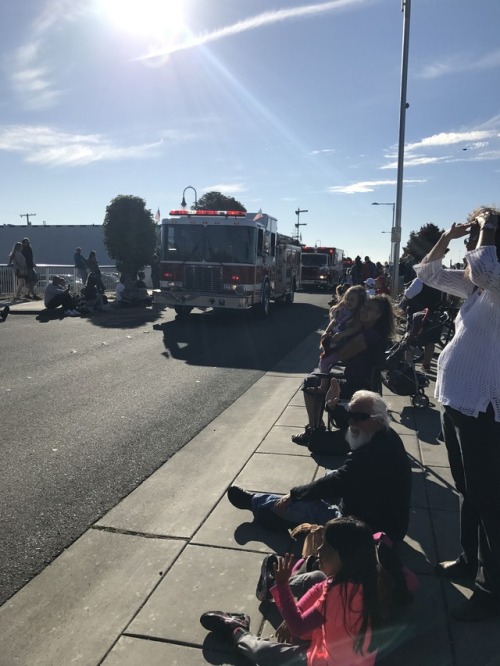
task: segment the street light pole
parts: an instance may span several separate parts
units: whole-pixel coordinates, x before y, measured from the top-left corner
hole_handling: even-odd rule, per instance
[[[402,0],[402,10],[404,14],[402,51],[401,80],[400,103],[399,132],[397,174],[396,199],[394,229],[392,238],[394,243],[393,260],[393,272],[391,284],[391,294],[394,299],[397,296],[399,283],[399,266],[401,234],[402,189],[403,183],[404,153],[406,111],[407,107],[407,83],[410,23],[411,0]]]
[[[188,187],[184,188],[183,195],[181,203],[182,208],[186,208],[185,194],[186,190],[191,189],[194,191],[194,195],[195,199],[194,205],[196,208],[197,204],[197,194],[196,189],[192,186],[186,186]]]
[[[296,234],[297,238],[295,238],[299,241],[301,240],[300,233],[300,226],[307,226],[307,223],[300,223],[300,213],[307,212],[308,212],[308,209],[302,209],[298,208],[295,212],[297,216],[297,222],[295,226],[297,230]]]

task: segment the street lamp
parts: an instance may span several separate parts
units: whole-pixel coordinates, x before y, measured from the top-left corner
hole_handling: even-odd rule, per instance
[[[378,205],[376,206],[383,205],[392,206],[392,228],[394,228],[395,216],[395,206],[396,206],[395,202],[388,203],[382,202],[374,202],[370,205]]]
[[[301,240],[300,233],[300,226],[307,226],[307,223],[300,223],[300,213],[307,212],[309,211],[306,209],[302,209],[298,208],[295,212],[297,216],[297,222],[295,226],[297,230],[296,234],[297,236],[297,240],[299,241]]]
[[[181,207],[184,208],[186,207],[185,194],[186,190],[191,189],[194,191],[194,196],[195,200],[194,205],[196,209],[197,203],[197,194],[196,189],[192,186],[186,186],[188,187],[184,188],[183,195],[181,203]]]

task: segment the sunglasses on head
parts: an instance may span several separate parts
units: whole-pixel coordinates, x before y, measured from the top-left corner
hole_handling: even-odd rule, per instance
[[[371,418],[371,415],[363,412],[347,410],[348,418],[351,419],[356,422],[365,421]]]

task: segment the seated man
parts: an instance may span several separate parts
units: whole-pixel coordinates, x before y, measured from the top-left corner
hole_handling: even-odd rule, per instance
[[[252,493],[232,485],[228,490],[228,499],[235,507],[252,511],[257,522],[271,529],[287,529],[305,522],[323,524],[333,518],[343,515],[352,515],[367,523],[374,532],[383,531],[395,542],[403,539],[408,528],[411,487],[411,468],[402,440],[396,432],[390,428],[387,407],[380,394],[363,390],[355,393],[348,406],[349,427],[345,435],[352,450],[343,465],[311,483],[293,488],[284,496],[272,494]]]
[[[80,316],[80,313],[74,310],[75,305],[75,301],[69,292],[69,286],[66,286],[64,279],[58,276],[51,276],[51,282],[46,286],[44,294],[44,304],[47,309],[54,309],[58,307],[62,307],[66,316]]]

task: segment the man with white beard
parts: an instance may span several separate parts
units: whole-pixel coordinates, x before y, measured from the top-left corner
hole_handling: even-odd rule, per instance
[[[354,516],[368,524],[373,532],[383,531],[396,542],[403,539],[408,528],[411,487],[411,466],[402,441],[398,434],[391,428],[386,404],[380,394],[363,390],[355,393],[347,407],[349,427],[345,435],[351,450],[342,466],[309,484],[292,488],[286,496],[263,493],[252,493],[235,486],[228,488],[228,499],[237,508],[251,510],[257,522],[270,529],[287,529],[305,522],[323,524],[329,520],[341,516]]]

